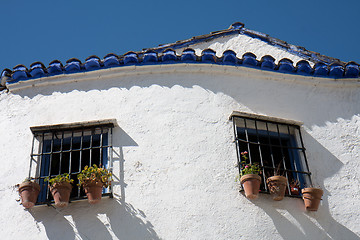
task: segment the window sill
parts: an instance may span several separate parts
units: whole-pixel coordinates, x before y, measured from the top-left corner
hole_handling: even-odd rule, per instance
[[[81,196],[76,198],[71,198],[69,201],[69,203],[83,201],[89,199],[85,196]],[[54,200],[50,201],[42,202],[38,202],[34,205],[37,206],[42,206],[46,205],[49,206],[54,204]],[[106,197],[113,198],[113,194],[111,193],[103,193],[102,196],[102,198]]]
[[[301,200],[302,196],[303,195],[293,195],[285,194],[284,198],[285,197],[296,198],[300,198]],[[270,195],[270,193],[269,192],[260,190],[259,193],[264,194]],[[244,190],[242,189],[240,189],[239,192],[244,192]]]

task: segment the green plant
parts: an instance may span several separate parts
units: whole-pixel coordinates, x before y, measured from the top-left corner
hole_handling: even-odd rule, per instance
[[[56,183],[62,183],[64,182],[73,183],[74,180],[72,179],[70,179],[70,177],[68,173],[63,173],[65,174],[60,174],[52,178],[46,177],[45,180],[49,182],[51,186],[55,184]]]
[[[105,188],[111,185],[112,175],[112,173],[107,170],[108,169],[97,167],[96,163],[91,167],[85,166],[85,167],[77,176],[77,177],[79,181],[79,185],[82,185],[87,184],[91,182],[100,182],[103,184]]]
[[[240,176],[242,176],[248,174],[259,174],[261,171],[260,167],[258,163],[252,163],[254,164],[247,163],[248,158],[247,156],[248,152],[246,151],[242,152],[241,151],[241,156],[244,160],[245,161],[241,161],[241,172]]]

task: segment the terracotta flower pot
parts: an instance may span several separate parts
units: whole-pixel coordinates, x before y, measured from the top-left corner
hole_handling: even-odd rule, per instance
[[[306,210],[309,211],[317,211],[320,204],[321,199],[323,194],[323,190],[318,188],[306,188],[302,189],[303,198],[305,205]]]
[[[84,189],[86,194],[88,198],[88,202],[91,204],[95,204],[101,202],[103,184],[100,182],[90,181],[92,182],[90,182],[83,184]]]
[[[267,179],[267,182],[266,180],[269,190],[269,191],[273,199],[273,200],[278,201],[282,200],[284,197],[286,189],[287,182],[287,178],[286,178],[282,176],[272,176]]]
[[[72,188],[72,185],[68,182],[63,182],[61,183],[56,183],[51,186],[50,189],[51,192],[55,202],[55,206],[57,207],[61,207],[62,208],[68,206],[70,196]]]
[[[261,178],[259,175],[255,174],[246,174],[241,177],[240,180],[241,183],[245,192],[245,196],[250,199],[255,199],[259,196],[258,195],[260,188]]]
[[[19,192],[22,204],[25,208],[30,208],[34,206],[37,200],[40,190],[40,186],[38,183],[30,181],[26,181],[26,182],[21,183],[18,190]]]

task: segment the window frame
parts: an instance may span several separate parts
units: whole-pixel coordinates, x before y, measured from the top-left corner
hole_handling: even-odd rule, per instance
[[[69,172],[71,172],[74,176],[77,172],[72,171],[71,157],[75,152],[79,152],[80,158],[74,158],[79,160],[78,166],[81,166],[82,157],[81,156],[83,152],[88,151],[89,156],[88,160],[90,165],[92,155],[97,148],[98,156],[93,163],[96,161],[108,164],[103,166],[112,173],[113,167],[113,155],[112,136],[113,129],[116,125],[116,119],[105,119],[107,120],[92,121],[61,124],[37,126],[29,127],[33,134],[32,144],[30,158],[30,164],[28,178],[31,179],[40,184],[41,190],[42,191],[46,190],[46,192],[40,192],[36,205],[50,205],[54,201],[49,199],[50,192],[48,186],[48,182],[44,182],[45,175],[41,175],[44,171],[44,163],[47,169],[46,162],[42,163],[46,156],[51,160],[44,160],[50,162],[47,170],[49,176],[51,173],[51,166],[52,158],[56,153],[60,155],[59,165],[58,169],[62,173],[61,165],[62,157],[65,153],[69,153]],[[86,199],[86,195],[80,193],[81,188],[73,184],[73,188],[77,188],[77,195],[70,198],[70,202]],[[54,137],[56,134],[60,135],[60,151],[53,151]],[[111,184],[108,188],[103,189],[102,197],[106,196],[113,197],[113,189]],[[75,138],[79,138],[81,142],[80,148],[72,148],[73,143]],[[63,147],[64,140],[70,138],[70,149],[64,150]],[[50,141],[51,147],[51,152],[43,152],[44,146]],[[99,146],[91,146],[94,142],[94,136],[99,136]],[[83,141],[86,138],[91,140],[86,140],[90,147],[83,147]],[[65,132],[72,135],[64,137]],[[51,135],[51,137],[47,136],[44,134]]]
[[[312,185],[311,173],[309,169],[305,148],[301,132],[301,122],[290,120],[247,113],[235,111],[230,116],[230,120],[233,122],[234,140],[237,156],[237,164],[240,175],[241,171],[241,158],[240,141],[247,145],[247,148],[250,149],[250,145],[255,145],[259,146],[259,154],[260,158],[259,161],[253,161],[249,155],[248,163],[257,162],[259,163],[262,173],[260,175],[262,179],[262,188],[260,192],[265,193],[269,193],[266,182],[266,178],[271,176],[265,176],[265,170],[270,171],[270,170],[275,172],[277,168],[274,164],[273,156],[271,156],[273,166],[265,166],[263,163],[261,146],[266,145],[271,149],[276,145],[271,143],[269,135],[274,134],[279,138],[280,146],[275,146],[281,149],[284,169],[281,169],[287,179],[287,190],[285,196],[292,197],[301,197],[301,193],[298,195],[291,194],[288,174],[296,174],[296,178],[292,177],[294,179],[300,181],[300,189]],[[285,162],[283,150],[286,149],[291,149],[292,152],[290,157],[289,162]],[[288,135],[289,142],[293,141],[290,146],[282,146],[281,142],[285,139],[281,134]],[[259,130],[257,126],[258,121],[266,125],[265,135],[258,133],[265,130]],[[238,128],[243,128],[246,135],[246,141],[239,138]],[[249,135],[255,135],[257,138],[257,142],[253,142],[249,140],[248,131],[253,132]],[[259,137],[269,136],[269,143],[260,142]],[[284,126],[288,129],[288,132],[284,134],[279,129],[279,125]],[[247,127],[246,121],[253,121],[255,128]],[[268,125],[270,124],[276,126],[277,131],[270,131]],[[286,169],[286,164],[295,165],[295,169]],[[244,121],[244,127],[240,126],[239,121]],[[295,155],[292,151],[298,151]],[[290,128],[295,132],[291,133]],[[297,169],[300,165],[301,169]]]

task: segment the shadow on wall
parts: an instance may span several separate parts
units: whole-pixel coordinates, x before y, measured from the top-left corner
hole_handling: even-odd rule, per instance
[[[112,183],[114,188],[119,187],[120,189],[120,202],[125,205],[125,189],[127,184],[125,183],[124,168],[124,163],[125,161],[123,151],[123,147],[127,147],[131,146],[133,147],[138,145],[123,129],[119,127],[115,127],[113,131],[113,159],[114,171],[119,168],[119,172],[113,172],[113,181]],[[118,168],[115,168],[116,164],[118,164]]]
[[[134,208],[130,203],[121,203],[115,199],[104,198],[100,204],[96,205],[90,205],[86,202],[77,202],[73,203],[67,209],[57,209],[53,207],[40,206],[30,210],[31,214],[37,223],[39,231],[41,231],[41,227],[38,223],[43,223],[48,239],[135,239],[159,239],[150,222],[146,221],[146,216],[141,210]]]
[[[302,200],[298,199],[292,200],[290,204],[285,204],[282,202],[274,202],[273,204],[269,204],[270,201],[273,201],[270,196],[266,196],[268,201],[253,201],[253,203],[262,209],[271,219],[277,231],[283,239],[301,240],[306,239],[337,239],[358,240],[360,237],[334,219],[329,211],[326,199],[322,200],[322,205],[317,212],[299,212],[298,208],[304,208]],[[297,206],[295,209],[293,201],[297,201]]]
[[[307,144],[317,148],[321,155],[327,162],[320,167],[312,168],[309,169],[318,169],[315,175],[313,171],[312,174],[314,178],[316,175],[316,183],[321,183],[316,187],[321,187],[324,191],[323,199],[320,207],[317,212],[309,212],[305,211],[303,201],[299,199],[286,198],[280,202],[273,201],[270,196],[263,194],[262,193],[261,198],[267,198],[266,201],[253,201],[253,203],[262,209],[272,220],[279,234],[285,239],[342,239],[353,240],[360,239],[357,235],[333,218],[329,208],[328,202],[329,192],[325,189],[323,181],[324,179],[333,175],[344,165],[326,149],[308,134],[306,132],[304,136],[306,139]],[[303,211],[299,211],[299,209],[304,209]],[[294,206],[296,200],[296,208]]]

